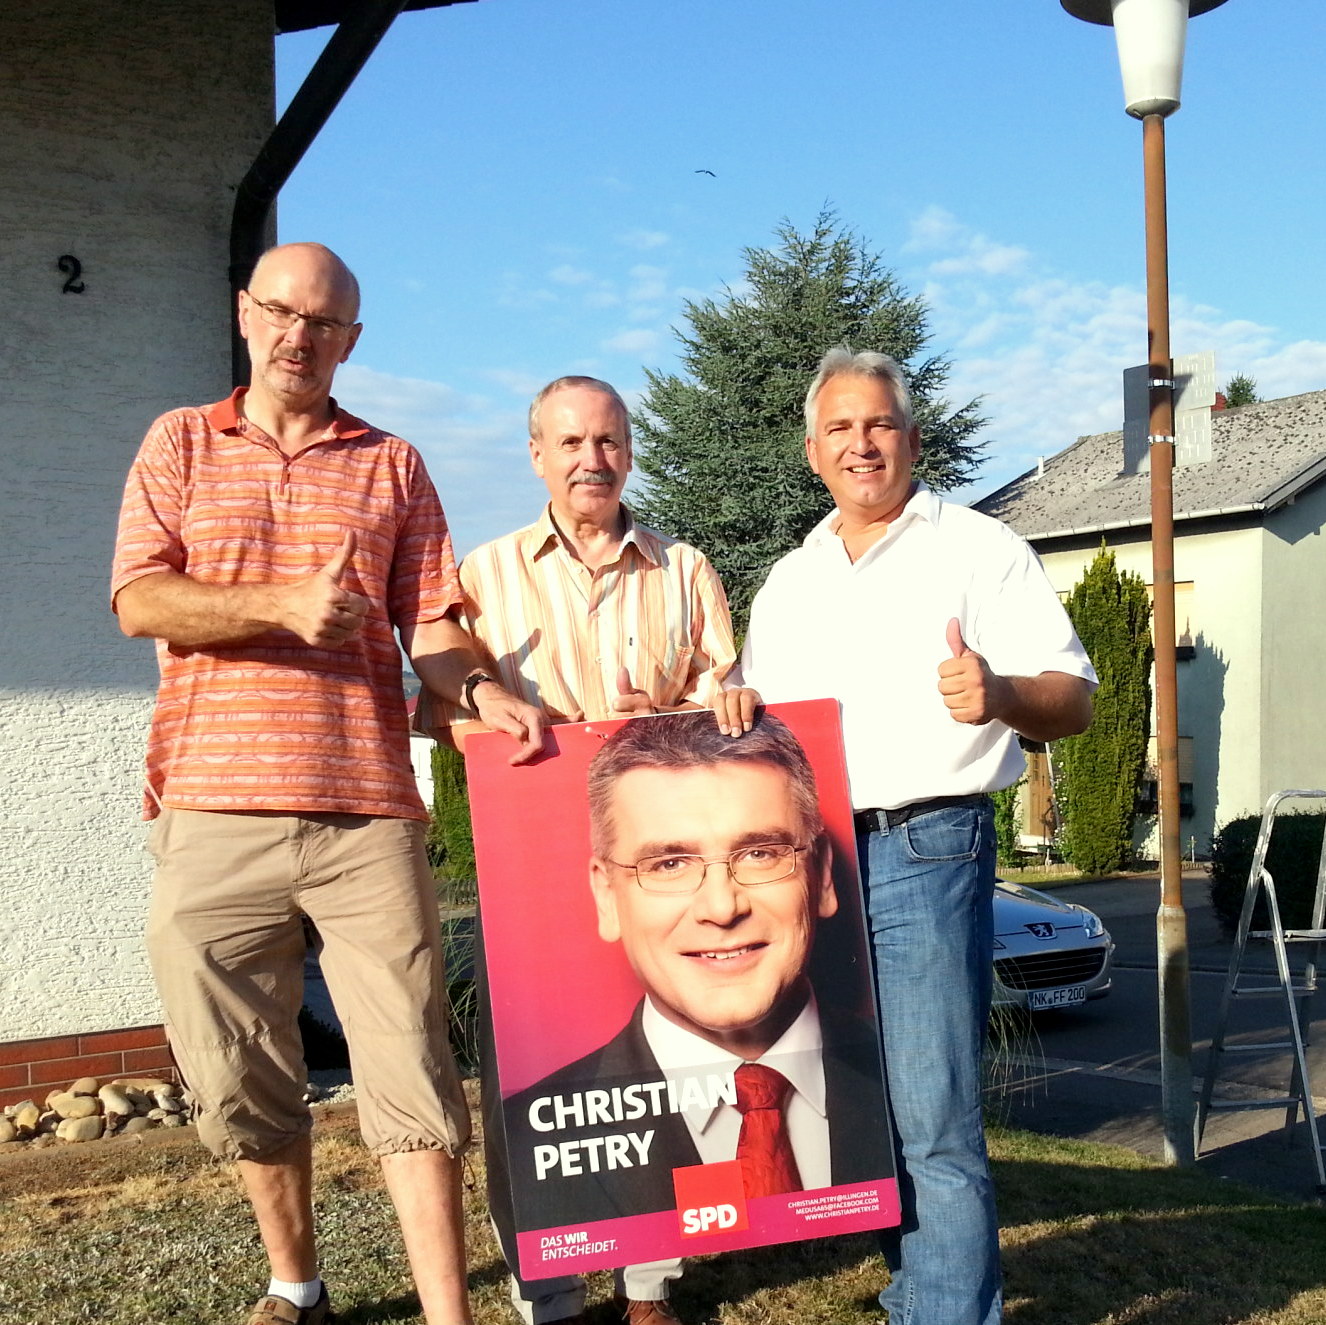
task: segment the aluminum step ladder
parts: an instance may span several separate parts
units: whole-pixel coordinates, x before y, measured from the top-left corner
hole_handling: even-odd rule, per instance
[[[1253,856],[1197,1112],[1197,1149],[1200,1153],[1203,1132],[1210,1112],[1284,1107],[1286,1111],[1284,1127],[1287,1141],[1302,1109],[1314,1154],[1318,1194],[1326,1194],[1326,1169],[1305,1050],[1304,1026],[1311,1024],[1312,1000],[1318,989],[1318,969],[1326,936],[1323,926],[1326,897],[1326,834],[1319,862],[1310,929],[1284,929],[1273,878],[1265,863],[1277,812],[1287,800],[1313,800],[1326,802],[1326,790],[1286,790],[1273,794],[1266,803]],[[1223,1055],[1292,1050],[1293,1064],[1287,1096],[1261,1100],[1213,1099],[1214,1088]],[[1290,1039],[1226,1045],[1225,1036],[1233,1001],[1245,998],[1278,998],[1284,1001]],[[1248,943],[1254,941],[1271,943],[1275,957],[1276,983],[1267,985],[1265,973],[1241,974]],[[1295,984],[1287,959],[1290,945],[1308,945],[1308,961],[1300,984]],[[1257,901],[1264,892],[1271,927],[1265,931],[1251,929]],[[1254,977],[1261,983],[1244,983]]]

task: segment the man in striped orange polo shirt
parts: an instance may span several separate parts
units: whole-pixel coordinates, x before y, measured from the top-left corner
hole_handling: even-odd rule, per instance
[[[552,381],[537,394],[528,413],[531,462],[548,489],[549,501],[536,523],[479,548],[465,558],[461,568],[465,625],[485,648],[503,686],[542,709],[553,723],[709,706],[736,657],[727,602],[718,576],[702,552],[637,524],[621,497],[632,462],[630,416],[619,394],[606,381],[569,375]],[[517,1276],[514,1221],[505,1148],[491,1140],[503,1135],[498,1084],[486,1005],[481,1070],[490,1209],[512,1276],[512,1302],[528,1325],[581,1318],[586,1287],[578,1275],[524,1282]],[[669,1283],[681,1274],[680,1260],[625,1267],[616,1274],[618,1300],[630,1325],[666,1325],[677,1320],[668,1303]],[[463,741],[471,715],[424,696],[419,722],[445,739]]]
[[[148,845],[157,862],[147,939],[174,1053],[200,1105],[199,1134],[216,1154],[237,1160],[271,1264],[272,1280],[248,1325],[322,1325],[331,1315],[317,1267],[311,1199],[311,1152],[299,1031],[305,914],[323,935],[323,968],[350,1044],[363,1136],[381,1160],[428,1325],[469,1323],[458,1158],[469,1139],[469,1117],[449,1047],[436,896],[422,846],[426,813],[412,778],[397,636],[427,684],[517,740],[516,761],[533,757],[542,745],[543,714],[487,677],[457,616],[461,596],[443,510],[416,450],[336,407],[330,385],[360,336],[358,283],[338,257],[319,244],[288,244],[260,258],[237,310],[252,362],[252,386],[211,407],[178,409],[153,424],[126,481],[111,594],[125,634],[156,639],[161,681],[148,744],[144,817],[154,820]]]

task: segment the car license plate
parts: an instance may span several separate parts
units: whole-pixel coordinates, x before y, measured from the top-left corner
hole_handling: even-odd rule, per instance
[[[1077,985],[1060,988],[1028,991],[1028,1007],[1032,1010],[1039,1010],[1080,1005],[1086,1002],[1086,985]]]

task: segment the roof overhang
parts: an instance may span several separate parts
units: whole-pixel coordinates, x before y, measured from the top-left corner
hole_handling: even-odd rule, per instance
[[[358,7],[357,0],[275,0],[275,20],[278,33],[301,31],[339,23]],[[430,9],[458,3],[469,3],[473,0],[407,0],[403,10],[410,11]]]

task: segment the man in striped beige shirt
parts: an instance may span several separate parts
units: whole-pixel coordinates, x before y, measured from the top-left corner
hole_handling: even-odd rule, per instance
[[[321,1325],[330,1318],[327,1292],[318,1275],[311,1196],[311,1151],[297,1015],[301,1000],[305,913],[324,938],[323,967],[351,1048],[363,1138],[380,1157],[428,1325],[469,1325],[458,1159],[470,1136],[469,1115],[449,1046],[435,886],[422,847],[427,816],[411,771],[397,632],[419,675],[445,696],[465,696],[486,724],[516,737],[515,759],[532,758],[542,746],[542,713],[474,672],[480,657],[455,617],[461,598],[444,514],[416,450],[337,407],[329,388],[360,335],[358,283],[338,257],[319,244],[291,244],[265,253],[239,297],[239,319],[252,361],[252,385],[213,405],[172,410],[152,425],[127,480],[112,577],[112,602],[125,634],[156,639],[161,681],[148,744],[144,817],[154,821],[147,845],[157,861],[147,941],[175,1055],[200,1105],[199,1135],[216,1154],[238,1161],[273,1275],[248,1325]]]
[[[638,524],[621,498],[632,460],[629,414],[618,393],[603,380],[572,376],[555,379],[537,394],[529,411],[529,447],[533,466],[548,488],[549,502],[535,523],[479,548],[462,562],[463,624],[488,651],[495,676],[508,691],[541,708],[551,722],[584,721],[710,705],[735,657],[728,605],[718,576],[702,553]],[[577,1275],[523,1282],[513,1271],[517,1263],[507,1155],[503,1146],[487,1140],[502,1135],[499,1092],[489,1024],[483,1030],[483,1099],[490,1207],[512,1276],[512,1302],[528,1325],[578,1319],[583,1309],[586,1287]],[[673,1260],[619,1269],[616,1276],[617,1299],[631,1325],[666,1325],[676,1319],[667,1301],[670,1282],[681,1274],[681,1261]],[[472,714],[434,701],[424,705],[423,726],[461,744]]]

